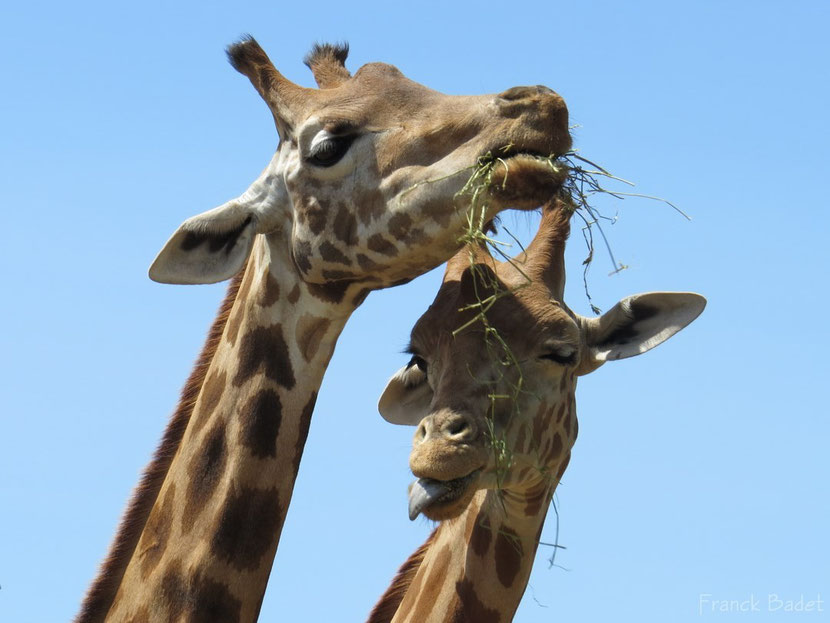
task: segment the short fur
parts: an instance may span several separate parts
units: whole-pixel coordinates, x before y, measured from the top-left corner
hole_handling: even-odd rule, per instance
[[[376,604],[369,616],[366,623],[389,623],[397,611],[404,596],[408,590],[437,532],[437,527],[427,539],[405,562],[398,571],[391,584]]]
[[[159,446],[134,493],[122,520],[107,557],[101,566],[97,576],[86,595],[75,623],[96,623],[105,619],[115,598],[119,585],[157,498],[162,484],[189,422],[196,401],[200,393],[207,371],[216,351],[238,292],[244,269],[231,280],[226,296],[210,329],[201,353],[182,391],[178,405],[169,423]]]

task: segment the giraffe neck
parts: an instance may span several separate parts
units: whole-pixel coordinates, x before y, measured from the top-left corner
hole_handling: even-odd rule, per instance
[[[131,550],[123,552],[123,564],[101,571],[121,580],[109,590],[110,601],[101,598],[94,613],[85,607],[78,621],[175,620],[248,622],[257,618],[297,475],[317,393],[340,332],[367,292],[356,286],[315,286],[302,282],[292,269],[290,257],[272,257],[274,247],[260,237],[253,251],[215,351],[209,362],[179,442],[166,452],[174,455],[155,490],[144,493],[155,498]]]
[[[394,616],[390,619],[380,616],[369,619],[370,623],[379,623],[390,620],[396,623],[419,623],[458,622],[495,623],[511,621],[525,591],[549,503],[556,486],[548,482],[535,489],[521,494],[484,490],[478,492],[462,515],[452,520],[442,522],[427,542],[419,564],[410,565],[410,577],[401,577],[408,565],[403,566],[396,580],[404,583],[407,589]]]

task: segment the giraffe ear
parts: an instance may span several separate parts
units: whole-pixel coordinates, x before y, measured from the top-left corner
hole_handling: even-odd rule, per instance
[[[379,401],[378,408],[380,413],[385,420],[394,424],[416,426],[428,413],[433,393],[427,381],[426,375],[417,365],[411,364],[400,369],[389,381]]]
[[[703,296],[693,293],[654,292],[627,297],[599,318],[581,319],[589,356],[583,362],[579,372],[584,374],[593,370],[606,361],[628,358],[644,353],[665,341],[695,320],[705,308],[706,300]]]
[[[242,269],[250,253],[257,230],[257,219],[255,214],[245,206],[233,201],[219,207],[186,220],[165,244],[149,269],[149,277],[156,282],[175,284],[202,284],[219,282],[230,278]]]
[[[218,207],[186,220],[166,243],[150,267],[149,275],[152,280],[163,283],[180,284],[196,284],[213,283],[229,279],[243,268],[251,251],[256,234],[273,232],[279,229],[290,202],[279,167],[280,155],[279,149],[261,174],[241,196]]]

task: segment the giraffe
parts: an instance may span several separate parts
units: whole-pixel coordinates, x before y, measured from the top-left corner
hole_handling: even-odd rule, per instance
[[[322,377],[346,321],[370,291],[403,283],[444,261],[454,252],[464,221],[465,206],[455,196],[479,157],[502,147],[511,173],[494,192],[493,213],[506,207],[533,208],[553,193],[563,181],[529,155],[560,154],[570,148],[567,109],[562,98],[545,86],[515,87],[491,96],[447,96],[411,81],[392,65],[371,62],[353,75],[346,69],[347,45],[316,45],[305,59],[319,88],[302,88],[281,75],[255,40],[248,36],[227,49],[231,66],[248,77],[272,113],[280,140],[275,155],[254,183],[238,198],[186,220],[165,244],[149,270],[152,280],[179,285],[233,280],[166,431],[129,504],[109,552],[85,598],[76,621],[197,621],[250,622],[257,618],[283,526]]]
[[[578,430],[574,395],[577,377],[593,371],[605,362],[634,356],[653,348],[692,322],[703,310],[706,300],[698,294],[656,292],[627,297],[598,319],[576,315],[564,304],[564,246],[569,232],[570,204],[558,197],[545,206],[539,230],[527,250],[512,261],[496,262],[482,246],[462,250],[449,261],[442,285],[433,303],[411,330],[411,361],[391,378],[378,404],[382,416],[393,423],[417,425],[409,465],[417,479],[409,488],[409,511],[411,520],[421,514],[440,523],[423,546],[408,559],[370,615],[369,622],[432,623],[441,621],[491,623],[511,621],[524,593],[550,500],[567,466]]]

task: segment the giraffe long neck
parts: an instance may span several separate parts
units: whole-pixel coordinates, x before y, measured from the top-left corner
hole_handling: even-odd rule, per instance
[[[319,386],[344,323],[366,295],[355,286],[311,286],[300,281],[295,272],[283,269],[292,263],[284,257],[272,261],[270,248],[262,240],[254,249],[218,341],[188,415],[178,424],[180,440],[159,451],[168,467],[156,476],[156,488],[144,492],[140,506],[152,509],[135,519],[133,542],[120,533],[112,550],[121,549],[121,562],[101,571],[110,575],[108,591],[100,591],[93,609],[86,603],[77,622],[106,621],[163,621],[176,620],[250,622],[257,618],[293,490]]]
[[[376,608],[368,623],[379,623],[390,620],[396,623],[436,623],[440,622],[503,623],[511,621],[525,591],[549,503],[556,483],[542,486],[533,494],[502,498],[495,491],[479,491],[461,516],[441,523],[425,545],[427,551],[409,569],[411,577],[402,580],[408,587],[393,618],[384,618]]]

